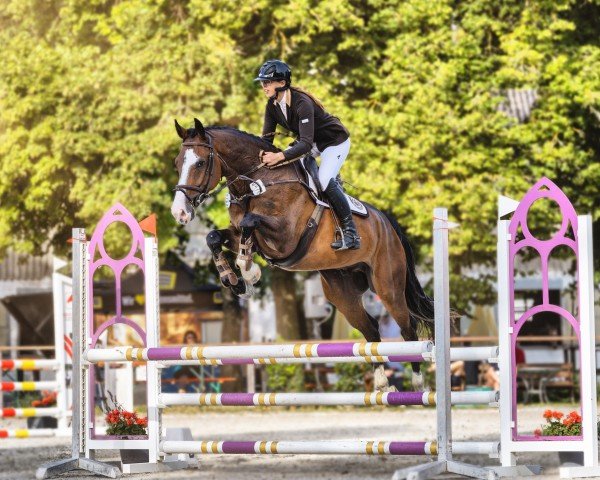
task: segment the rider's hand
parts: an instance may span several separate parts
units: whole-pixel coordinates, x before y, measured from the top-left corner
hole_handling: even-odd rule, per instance
[[[285,159],[283,152],[265,152],[262,158],[262,163],[267,165],[268,166],[273,166],[277,164],[279,162]]]

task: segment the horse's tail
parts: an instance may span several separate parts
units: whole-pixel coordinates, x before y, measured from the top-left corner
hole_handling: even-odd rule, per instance
[[[432,339],[434,334],[434,301],[424,291],[417,277],[415,269],[415,262],[412,248],[407,237],[406,237],[397,221],[391,213],[384,211],[383,213],[388,220],[398,236],[404,248],[407,266],[405,296],[410,313],[410,321],[412,326],[421,336],[425,336]]]

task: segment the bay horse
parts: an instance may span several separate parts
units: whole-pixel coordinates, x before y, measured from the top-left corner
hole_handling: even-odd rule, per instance
[[[273,144],[257,136],[229,127],[204,127],[198,119],[194,119],[194,127],[186,130],[175,121],[175,128],[182,141],[180,150],[174,161],[179,176],[171,211],[177,222],[184,225],[194,218],[195,210],[207,199],[227,186],[230,224],[226,229],[212,230],[207,236],[207,243],[211,251],[223,285],[239,296],[247,297],[253,293],[253,286],[260,279],[260,268],[252,260],[253,253],[258,253],[273,265],[292,271],[316,271],[320,273],[325,296],[370,343],[381,341],[377,320],[366,312],[361,297],[369,288],[379,296],[385,308],[400,326],[402,337],[407,341],[418,341],[418,330],[430,338],[433,334],[433,302],[424,292],[416,276],[413,254],[407,239],[392,216],[366,204],[367,216],[354,218],[363,243],[359,250],[334,251],[330,245],[337,221],[311,198],[301,168],[296,161],[270,168],[261,163],[262,151],[279,151]],[[238,253],[236,264],[241,270],[241,279],[236,275],[225,258],[222,246]],[[378,390],[385,390],[388,384],[382,365],[375,365],[375,385]],[[420,363],[412,363],[414,389],[421,389],[423,385]],[[226,182],[218,186],[224,176]]]

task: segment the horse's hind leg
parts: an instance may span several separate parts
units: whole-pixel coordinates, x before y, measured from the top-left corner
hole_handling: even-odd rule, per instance
[[[386,255],[386,256],[373,264],[373,269],[371,273],[371,280],[376,292],[380,298],[385,308],[394,319],[400,327],[402,336],[405,341],[418,341],[417,331],[411,322],[411,318],[405,295],[406,277],[406,269],[405,264],[402,259],[397,257],[393,260]],[[423,390],[423,380],[419,362],[411,362],[413,372],[412,379],[413,388],[417,391]]]
[[[378,327],[378,323],[365,309],[362,302],[362,295],[368,288],[367,280],[363,273],[356,271],[352,272],[348,270],[327,270],[320,271],[323,288],[326,298],[335,305],[353,327],[360,331],[368,342],[379,342],[381,339]],[[374,364],[374,371],[375,377],[374,381],[376,390],[381,391],[389,391],[389,384],[384,372],[383,364]]]

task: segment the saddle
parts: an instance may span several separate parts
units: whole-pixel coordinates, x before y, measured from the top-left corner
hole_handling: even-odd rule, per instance
[[[304,180],[308,188],[310,195],[317,205],[320,205],[326,208],[330,208],[329,202],[327,200],[324,196],[318,176],[318,168],[316,160],[312,155],[307,155],[298,163],[301,167],[300,170],[304,176]],[[365,206],[358,200],[344,192],[353,213],[366,218],[368,216],[368,212]],[[338,181],[341,182],[338,174]]]
[[[270,265],[282,268],[290,267],[298,263],[306,254],[315,235],[318,228],[321,217],[325,208],[331,209],[329,204],[326,200],[322,191],[318,177],[318,169],[316,161],[312,155],[307,155],[295,163],[298,167],[296,170],[301,177],[300,181],[307,190],[311,199],[315,202],[315,207],[307,223],[294,252],[286,258],[282,259],[273,259],[266,256],[257,249],[256,252],[264,258]],[[344,192],[351,208],[352,212],[360,216],[367,217],[368,212],[365,206],[359,201]]]

